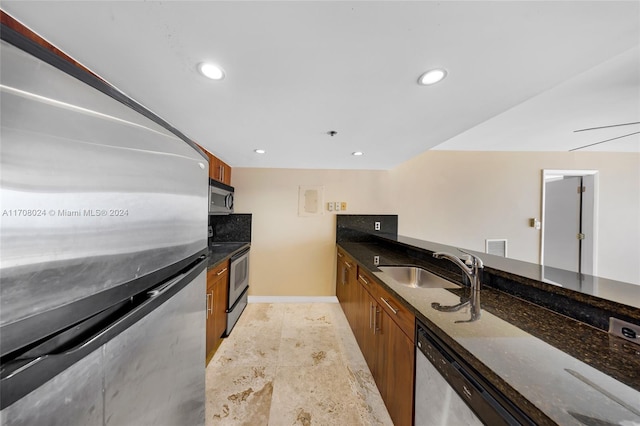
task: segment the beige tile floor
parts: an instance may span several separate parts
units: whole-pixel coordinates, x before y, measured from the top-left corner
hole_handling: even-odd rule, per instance
[[[336,303],[290,304],[256,304],[248,305],[229,337],[224,340],[206,369],[206,425],[349,425],[392,425],[390,418],[340,306]]]

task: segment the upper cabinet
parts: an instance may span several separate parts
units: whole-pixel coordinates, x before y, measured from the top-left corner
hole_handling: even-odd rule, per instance
[[[209,152],[204,148],[202,146],[198,145],[205,153],[209,159],[209,177],[214,180],[221,182],[227,185],[231,185],[231,167],[220,159]]]
[[[218,158],[210,154],[210,161],[209,172],[210,178],[229,185],[231,184],[231,167],[227,164]]]

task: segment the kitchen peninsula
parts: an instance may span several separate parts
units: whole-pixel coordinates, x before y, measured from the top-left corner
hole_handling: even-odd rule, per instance
[[[358,268],[392,296],[461,357],[471,369],[537,424],[594,424],[598,422],[617,424],[640,421],[640,346],[610,334],[600,327],[603,315],[611,315],[640,325],[640,308],[560,288],[560,292],[546,291],[547,284],[488,267],[484,273],[484,285],[479,294],[481,317],[476,321],[469,322],[469,309],[462,309],[456,312],[442,312],[432,308],[434,303],[451,306],[460,302],[469,290],[462,284],[460,270],[451,262],[432,258],[433,251],[444,251],[461,255],[455,248],[394,235],[393,231],[378,235],[363,231],[369,228],[367,221],[384,220],[384,216],[338,216],[337,237],[338,249],[351,258]],[[454,288],[413,288],[400,283],[379,269],[383,265],[412,265],[421,267],[459,285]]]

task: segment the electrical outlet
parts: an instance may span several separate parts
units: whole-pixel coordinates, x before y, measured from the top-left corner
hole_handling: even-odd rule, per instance
[[[332,211],[334,210],[334,206],[333,202],[328,202],[327,205],[327,209],[328,211]]]
[[[377,232],[378,231],[382,228],[380,226],[380,222],[375,222],[374,224],[374,228]]]
[[[341,202],[341,209],[342,211],[346,211],[347,209],[347,203],[345,202]]]
[[[633,324],[610,316],[609,327],[609,333],[619,337],[623,338],[636,344],[640,344],[640,325]]]
[[[377,255],[376,254],[373,258],[373,262],[375,266],[378,266],[379,264],[379,256]]]
[[[335,211],[339,211],[341,210],[341,206],[340,202],[335,202]]]

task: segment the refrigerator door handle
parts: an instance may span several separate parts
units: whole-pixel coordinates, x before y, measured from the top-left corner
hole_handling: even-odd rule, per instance
[[[65,354],[70,354],[87,346],[96,347],[105,343],[112,337],[120,333],[168,299],[180,290],[193,279],[192,275],[196,269],[199,270],[206,266],[200,259],[197,265],[188,271],[183,273],[154,289],[146,292],[146,296],[134,306],[93,335],[89,337],[79,344],[70,349],[63,352]]]
[[[169,281],[151,290],[147,291],[147,295],[151,298],[156,297],[164,293],[183,279],[186,274],[183,273]]]
[[[147,294],[150,298],[154,298],[170,290],[174,286],[182,280],[189,272],[187,271],[164,283],[147,292]],[[203,261],[206,256],[200,256],[199,261]]]

